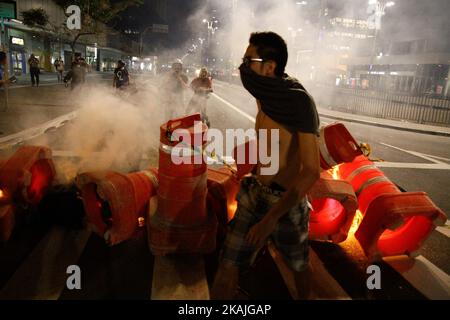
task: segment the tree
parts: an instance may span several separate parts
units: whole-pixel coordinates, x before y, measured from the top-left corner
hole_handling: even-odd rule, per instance
[[[23,19],[23,23],[28,26],[35,28],[39,28],[46,31],[50,31],[57,34],[64,34],[71,38],[71,43],[72,55],[75,55],[75,46],[80,37],[88,35],[98,35],[106,31],[106,24],[114,18],[120,12],[131,6],[143,4],[143,0],[54,0],[54,2],[62,8],[65,13],[68,6],[76,5],[80,8],[81,16],[81,29],[69,30],[65,24],[61,26],[55,25],[50,21],[47,14],[43,8],[33,9],[22,12]]]
[[[37,8],[39,9],[31,9],[27,11],[22,11],[23,22],[25,25],[36,28],[45,28],[49,22],[49,19],[47,13],[41,8]]]

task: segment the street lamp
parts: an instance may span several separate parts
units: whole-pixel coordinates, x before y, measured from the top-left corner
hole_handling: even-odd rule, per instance
[[[213,25],[216,24],[219,22],[215,17],[212,17],[212,20],[203,19],[202,22],[205,24],[207,24],[207,55],[209,55],[211,38],[215,33],[215,32],[218,28],[219,27]],[[209,59],[207,56],[206,63],[207,61],[207,65],[209,68]]]
[[[375,30],[372,50],[370,60],[369,71],[369,75],[373,67],[374,59],[376,53],[376,46],[378,35],[378,33],[381,28],[381,19],[385,14],[386,8],[394,6],[395,2],[391,1],[379,0],[369,0],[369,6],[368,11],[375,9],[374,14],[370,17],[369,26],[370,28],[370,22],[372,22],[372,26]],[[382,56],[380,54],[380,59]],[[375,19],[375,21],[372,20]]]
[[[143,44],[143,38],[146,33],[146,32],[152,28],[152,26],[149,26],[145,28],[140,34],[139,51],[139,57],[142,58]]]

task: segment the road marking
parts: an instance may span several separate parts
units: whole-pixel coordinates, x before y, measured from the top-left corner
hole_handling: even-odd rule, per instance
[[[227,106],[233,110],[237,112],[248,119],[254,123],[255,123],[255,118],[251,116],[245,112],[241,110],[237,107],[232,104],[214,93],[212,93],[212,97],[213,96],[222,102]]]
[[[446,163],[436,160],[434,156],[431,156],[431,157],[419,152],[403,149],[395,146],[384,143],[381,143],[381,144],[395,149],[406,153],[410,154],[437,164],[446,164]]]
[[[68,266],[76,263],[83,252],[91,233],[89,230],[67,230],[61,227],[53,227],[41,241],[37,245],[26,260],[24,261],[5,285],[0,292],[0,299],[27,300],[57,300],[66,286],[66,281],[69,275],[66,272]]]
[[[313,249],[310,248],[310,262],[312,270],[311,289],[311,294],[313,299],[326,300],[351,300],[351,298],[333,277],[329,273]],[[272,242],[269,242],[268,246],[269,252],[275,262],[280,273],[291,296],[294,300],[298,300],[300,297],[297,289],[294,271],[290,268],[281,254]]]
[[[446,161],[450,161],[450,159],[448,158],[436,156],[435,155],[423,154],[423,155],[433,158],[440,160]]]
[[[44,123],[44,124],[27,129],[20,132],[8,135],[4,137],[0,137],[0,149],[4,149],[24,142],[24,141],[32,139],[46,133],[47,130],[51,128],[58,128],[64,125],[66,122],[76,118],[78,112],[74,111],[67,114],[58,117]]]
[[[436,300],[450,300],[450,276],[436,266],[424,257],[420,255],[414,259],[406,256],[388,257],[382,259],[403,276],[407,281],[429,299]]]
[[[156,256],[154,261],[151,296],[151,300],[209,300],[209,290],[206,278],[203,256],[199,255],[181,256]]]
[[[450,220],[447,220],[444,226],[437,226],[435,230],[441,233],[450,238]]]
[[[394,168],[415,169],[419,169],[438,170],[450,170],[450,165],[443,163],[414,163],[392,162],[374,162],[374,164],[378,167]]]

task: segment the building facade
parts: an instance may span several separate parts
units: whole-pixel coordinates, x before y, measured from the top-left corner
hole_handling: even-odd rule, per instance
[[[40,69],[46,71],[54,71],[53,63],[57,57],[61,57],[64,61],[66,70],[70,68],[72,59],[71,37],[64,33],[64,29],[67,18],[63,9],[51,0],[16,0],[17,18],[5,21],[5,28],[2,49],[8,51],[9,69],[10,73],[19,75],[29,73],[29,68],[27,61],[32,53],[40,60]],[[104,31],[95,35],[81,36],[74,47],[75,53],[81,54],[86,60],[91,70],[104,71],[108,71],[114,68],[118,59],[126,59],[129,55],[128,53],[115,48],[111,48],[107,39],[107,35],[111,32],[107,26],[102,25],[100,26]],[[36,9],[41,7],[48,15],[50,24],[58,27],[51,30],[32,28],[28,27],[22,23],[22,12],[31,9]]]

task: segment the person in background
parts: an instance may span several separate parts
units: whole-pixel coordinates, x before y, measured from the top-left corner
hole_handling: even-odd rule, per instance
[[[58,57],[54,62],[55,71],[57,72],[58,82],[59,83],[63,81],[64,63],[61,57]]]
[[[40,72],[39,65],[40,64],[39,60],[35,57],[33,53],[30,56],[29,60],[28,58],[28,62],[30,69],[30,74],[31,78],[32,86],[39,86],[39,76]]]
[[[114,88],[123,90],[127,88],[129,86],[130,82],[129,72],[128,71],[125,64],[122,60],[119,60],[117,66],[114,71],[113,86]]]
[[[164,81],[162,90],[164,105],[166,116],[166,120],[174,119],[180,116],[184,113],[185,109],[184,100],[184,92],[188,87],[188,80],[187,76],[183,72],[183,66],[182,61],[178,59],[178,60],[172,63],[172,70]]]
[[[208,125],[208,127],[211,125],[207,116],[206,109],[207,100],[209,97],[209,93],[213,92],[212,87],[212,82],[206,67],[202,67],[197,78],[193,79],[190,85],[191,89],[195,92],[187,108],[187,113],[201,112],[202,121]]]
[[[0,52],[0,111],[6,111],[7,109],[7,102],[8,104],[7,98],[7,94],[5,88],[9,85],[10,81],[7,79],[5,79],[5,72],[7,61],[7,57],[5,52],[1,51]]]
[[[84,58],[82,58],[80,54],[76,55],[74,60],[72,63],[71,69],[65,77],[63,82],[68,82],[70,79],[71,83],[71,88],[72,90],[85,83],[86,68],[86,64]]]

